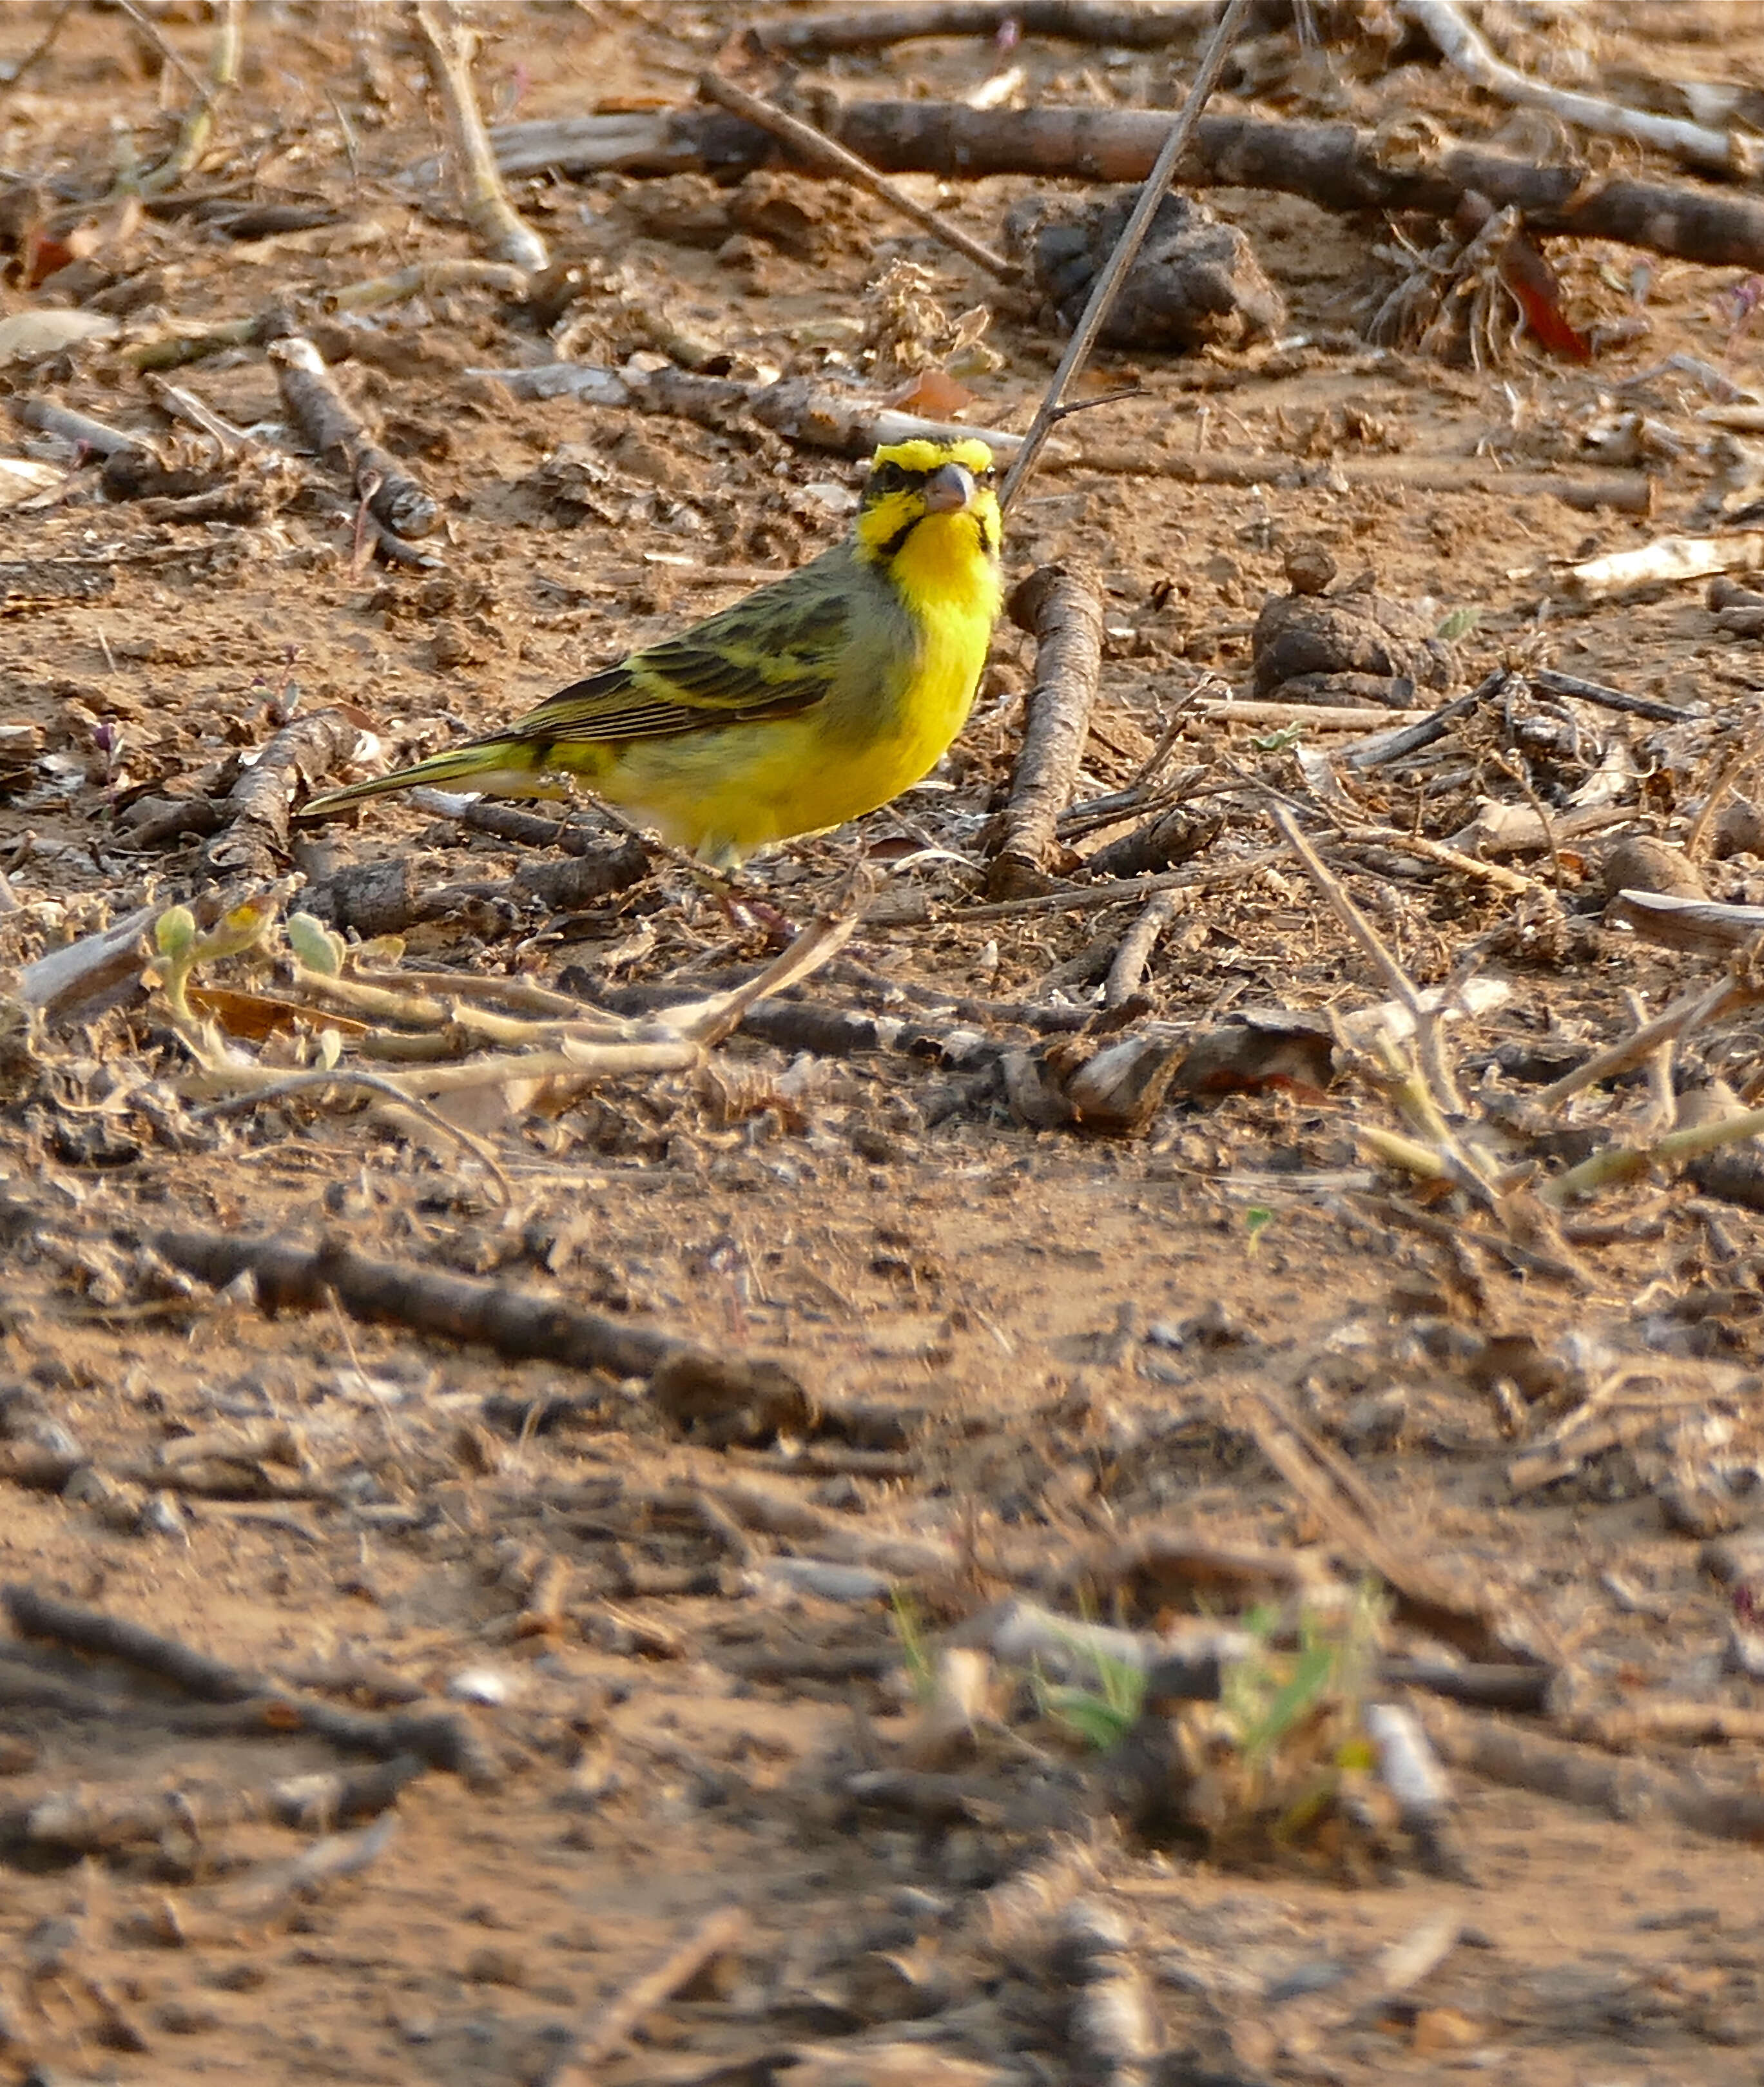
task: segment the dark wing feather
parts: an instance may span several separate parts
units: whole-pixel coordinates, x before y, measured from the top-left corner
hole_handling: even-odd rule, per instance
[[[826,698],[835,684],[849,626],[849,606],[829,565],[835,552],[690,629],[560,691],[498,736],[506,740],[599,743],[672,736],[738,722],[792,716]]]

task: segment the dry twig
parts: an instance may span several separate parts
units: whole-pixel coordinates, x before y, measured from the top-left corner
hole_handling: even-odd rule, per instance
[[[1009,608],[1013,619],[1036,637],[1038,647],[1035,684],[1025,700],[1025,727],[987,887],[993,898],[1010,898],[1040,887],[1059,851],[1056,822],[1070,804],[1083,755],[1100,672],[1102,634],[1101,585],[1098,574],[1085,565],[1070,563],[1040,568],[1013,592]]]
[[[463,213],[468,226],[491,259],[534,272],[545,268],[549,257],[544,241],[521,219],[506,195],[477,104],[471,75],[471,51],[476,36],[459,19],[450,0],[412,0],[409,14],[416,26],[434,89],[441,103]]]
[[[882,201],[946,246],[970,260],[999,281],[1014,281],[1021,272],[1013,262],[938,213],[921,205],[855,154],[805,122],[758,96],[749,92],[714,69],[699,76],[699,93],[775,136],[794,153],[848,180]]]
[[[1688,164],[1724,177],[1745,181],[1755,174],[1758,162],[1757,145],[1736,131],[1718,131],[1702,124],[1629,109],[1621,105],[1534,79],[1502,62],[1450,0],[1399,0],[1399,11],[1429,37],[1448,63],[1483,92],[1513,105],[1540,108],[1575,126],[1663,152]]]

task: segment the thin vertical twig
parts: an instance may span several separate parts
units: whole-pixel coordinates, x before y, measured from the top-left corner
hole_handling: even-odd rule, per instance
[[[163,194],[177,187],[199,163],[212,138],[217,107],[237,84],[242,49],[244,0],[219,0],[207,79],[198,79],[155,32],[155,39],[173,66],[194,84],[195,97],[182,119],[177,140],[165,161],[142,177],[139,186],[143,194]],[[130,18],[144,24],[144,19],[134,7],[129,7]]]
[[[1000,490],[1001,506],[1007,510],[1032,470],[1047,438],[1062,415],[1065,391],[1091,353],[1148,231],[1152,218],[1169,189],[1178,163],[1191,139],[1205,106],[1216,87],[1252,0],[1230,0],[1201,62],[1186,100],[1160,150],[1110,258],[1097,279],[1071,340]]]
[[[449,0],[411,0],[410,15],[416,28],[432,85],[440,103],[463,213],[472,232],[489,257],[536,273],[549,264],[545,241],[521,219],[505,190],[476,100],[471,71],[472,30],[462,24]]]

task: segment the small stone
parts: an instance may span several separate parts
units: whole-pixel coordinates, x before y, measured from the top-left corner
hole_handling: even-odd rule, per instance
[[[1680,849],[1650,837],[1632,836],[1619,841],[1606,853],[1601,869],[1603,888],[1608,900],[1626,889],[1697,900],[1706,899],[1708,894],[1700,874]]]
[[[1283,568],[1289,587],[1294,595],[1319,595],[1326,591],[1337,576],[1336,561],[1325,546],[1315,539],[1301,539],[1288,546],[1284,554]]]

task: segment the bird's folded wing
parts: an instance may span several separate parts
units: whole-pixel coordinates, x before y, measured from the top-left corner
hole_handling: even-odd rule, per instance
[[[675,638],[666,640],[557,693],[500,736],[506,739],[602,742],[672,736],[732,723],[794,715],[824,700],[832,689],[848,635],[848,607],[836,594],[823,593],[808,600],[769,603],[763,595],[738,604]]]

